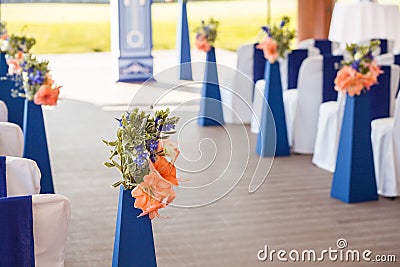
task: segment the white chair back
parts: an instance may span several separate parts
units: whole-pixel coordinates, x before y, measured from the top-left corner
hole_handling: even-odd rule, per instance
[[[6,122],[0,122],[0,155],[20,157],[23,155],[24,141],[23,133],[21,129],[17,124]]]
[[[226,74],[227,79],[223,80],[221,78],[220,86],[221,84],[221,95],[223,103],[223,109],[224,119],[226,123],[234,123],[239,124],[243,123],[248,124],[251,120],[251,110],[254,84],[253,79],[254,46],[254,44],[247,44],[238,48],[237,69],[233,78],[231,72]],[[220,72],[228,71],[228,69],[222,69]]]
[[[391,64],[391,76],[390,84],[391,88],[390,97],[390,116],[394,116],[394,114],[396,103],[396,95],[399,87],[400,79],[400,67],[399,65]]]
[[[264,91],[266,82],[263,78],[262,80],[258,80],[255,85],[254,92],[253,108],[253,112],[251,122],[251,132],[254,133],[258,133],[261,126],[261,121],[262,111],[263,105],[265,101],[264,95]]]
[[[33,228],[35,257],[36,266],[45,267],[64,267],[65,249],[71,216],[70,201],[64,196],[56,194],[44,194],[40,195],[32,195]]]
[[[7,122],[8,120],[8,110],[6,105],[5,102],[4,102],[0,100],[0,122]]]
[[[7,196],[13,196],[32,195],[40,193],[40,182],[41,174],[39,169],[35,161],[28,159],[16,157],[6,156],[6,176],[7,192]]]
[[[377,65],[390,65],[394,64],[394,55],[391,53],[385,53],[387,54],[383,54],[376,56],[376,59]]]
[[[323,55],[318,55],[316,56],[311,56],[304,60],[300,69],[298,83],[298,92],[297,107],[295,110],[293,126],[293,150],[297,153],[313,153],[317,129],[319,107],[322,102],[323,66]]]
[[[396,100],[396,105],[394,115],[394,120],[393,131],[392,135],[393,141],[394,160],[395,172],[398,178],[397,180],[400,181],[399,177],[400,177],[400,126],[400,93],[399,93]]]

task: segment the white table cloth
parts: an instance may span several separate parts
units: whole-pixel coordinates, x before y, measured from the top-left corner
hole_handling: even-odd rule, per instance
[[[335,4],[332,15],[329,36],[329,40],[339,42],[343,47],[347,43],[357,43],[375,38],[392,40],[395,42],[394,46],[396,50],[400,47],[400,33],[399,29],[400,25],[400,17],[399,10],[397,5],[387,5],[371,2],[347,3],[339,3],[341,2]]]

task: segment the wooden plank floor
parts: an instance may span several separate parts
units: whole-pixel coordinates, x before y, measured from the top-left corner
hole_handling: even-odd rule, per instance
[[[180,159],[181,177],[189,180],[184,186],[198,186],[211,182],[222,173],[229,174],[221,177],[221,184],[216,183],[207,191],[191,191],[180,189],[176,201],[180,205],[201,204],[217,196],[243,174],[240,181],[229,194],[214,203],[197,208],[187,208],[169,207],[161,211],[162,215],[169,218],[153,220],[157,261],[159,266],[282,266],[288,265],[277,260],[261,262],[257,259],[257,252],[266,245],[271,249],[298,250],[313,249],[319,252],[330,247],[337,250],[336,241],[340,238],[346,238],[349,249],[370,249],[374,254],[394,254],[400,262],[400,201],[381,198],[377,201],[349,205],[329,197],[332,174],[317,168],[311,164],[311,155],[293,155],[289,157],[276,158],[266,181],[256,193],[249,194],[248,187],[258,159],[254,152],[255,136],[245,129],[245,141],[240,141],[243,136],[243,128],[236,126],[227,126],[226,131],[221,128],[201,128],[194,123],[186,127],[186,133],[182,132],[181,139],[182,151],[187,160],[196,160],[203,151],[203,157],[194,163]],[[55,110],[46,110],[46,121],[56,192],[66,195],[72,202],[72,218],[66,252],[66,267],[94,266],[98,267],[111,265],[118,191],[109,186],[119,178],[119,173],[101,166],[108,156],[108,149],[101,143],[101,139],[114,140],[115,130],[114,117],[118,117],[121,112],[103,110],[99,107],[78,101],[63,100]],[[295,266],[399,266],[395,263],[333,262],[326,257],[325,261],[312,264],[305,262],[289,263]],[[196,174],[188,172],[196,166],[205,166],[212,161],[212,166],[202,173]],[[262,170],[267,171],[270,161],[264,159],[261,163]],[[199,137],[214,140],[215,144],[207,141],[198,146]],[[214,160],[209,154],[214,150],[218,151]],[[190,112],[181,115],[190,116]],[[231,143],[226,137],[232,137]]]

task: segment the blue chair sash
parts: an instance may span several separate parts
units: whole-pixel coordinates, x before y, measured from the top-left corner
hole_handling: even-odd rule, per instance
[[[399,65],[400,65],[400,54],[396,54],[394,57],[394,64]],[[399,94],[400,88],[400,82],[399,85],[396,96],[397,96],[398,92]]]
[[[314,46],[318,48],[320,50],[320,54],[324,55],[328,54],[328,55],[332,54],[332,42],[330,40],[326,39],[318,39],[320,40],[315,40]]]
[[[253,73],[253,79],[254,85],[258,80],[263,79],[264,79],[265,68],[265,64],[266,60],[264,56],[263,52],[261,49],[257,49],[256,46],[258,44],[254,44],[254,50]]]
[[[379,75],[378,79],[378,83],[371,87],[370,92],[368,92],[370,104],[370,120],[381,118],[390,117],[390,95],[391,89],[390,84],[391,70],[390,66],[381,66],[381,69],[385,72]]]
[[[334,81],[336,76],[339,69],[339,65],[338,64],[343,60],[343,56],[324,55],[323,58],[323,102],[332,101],[336,101],[337,97],[337,92],[334,88]]]
[[[33,229],[32,200],[31,196],[0,198],[0,227],[1,231],[0,248],[0,266],[5,267],[17,266],[20,267],[34,267],[35,263]]]
[[[388,43],[387,39],[379,39],[380,43],[380,47],[381,51],[380,54],[383,54],[388,53]]]
[[[6,157],[4,156],[0,156],[0,198],[5,197],[7,197],[7,193],[6,176]]]
[[[306,49],[296,49],[291,51],[292,52],[288,54],[288,71],[287,75],[288,79],[288,89],[290,89],[297,88],[297,84],[299,72],[299,70],[303,61],[308,57],[308,50]]]

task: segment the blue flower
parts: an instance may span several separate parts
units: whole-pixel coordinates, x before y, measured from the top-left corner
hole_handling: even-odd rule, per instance
[[[280,23],[280,28],[282,28],[286,23],[285,19],[284,21],[283,19]]]
[[[162,131],[167,132],[172,131],[170,130],[175,129],[175,124],[171,123],[167,123],[169,124],[164,125],[162,129]]]
[[[360,61],[359,60],[355,60],[351,65],[351,66],[354,70],[359,71]]]
[[[369,51],[367,55],[364,57],[368,60],[371,60],[371,62],[374,58],[371,51]]]
[[[119,126],[122,127],[122,117],[121,119],[115,118],[119,123]]]
[[[151,139],[153,140],[149,140],[148,143],[150,153],[152,154],[156,152],[158,148],[158,140]]]
[[[145,150],[143,145],[138,145],[140,146],[136,146],[135,149],[137,153],[137,156],[135,160],[133,161],[140,167],[142,167],[146,161],[148,156],[148,152]]]

